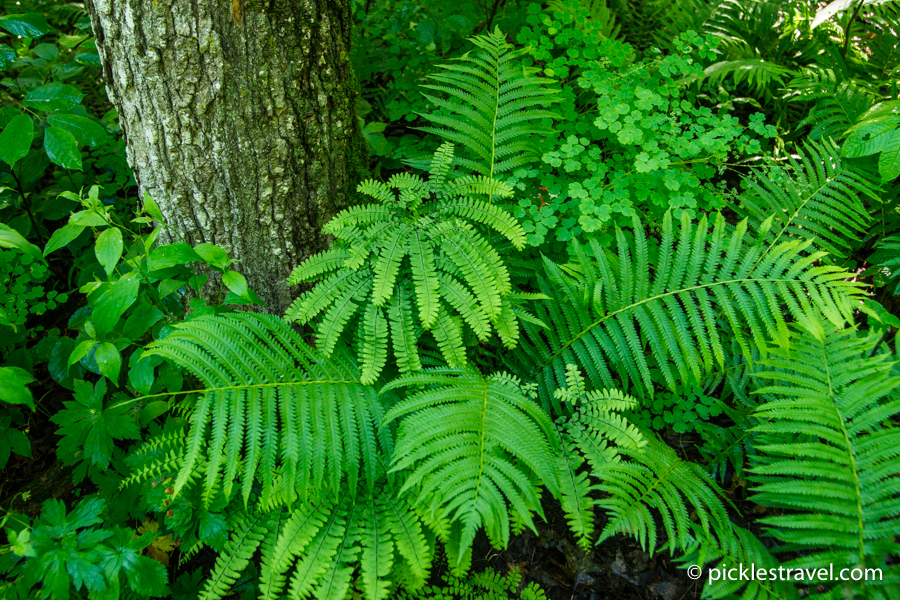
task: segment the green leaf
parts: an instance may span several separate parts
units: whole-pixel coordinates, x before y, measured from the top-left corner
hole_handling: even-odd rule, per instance
[[[73,135],[79,144],[86,144],[92,147],[95,147],[108,140],[108,136],[104,128],[99,124],[90,118],[76,115],[69,114],[53,113],[48,118],[48,123],[53,126],[61,128],[67,131]]]
[[[13,553],[17,556],[32,557],[37,556],[30,540],[30,530],[26,528],[17,533],[13,530],[7,529],[8,535],[8,540]]]
[[[123,236],[121,231],[117,228],[110,228],[102,232],[95,242],[95,255],[108,276],[111,274],[122,255],[123,249]]]
[[[149,258],[149,265],[151,270],[158,270],[180,265],[184,265],[194,261],[202,261],[201,257],[187,244],[183,242],[176,242],[176,243],[159,246],[152,251]]]
[[[92,321],[98,336],[103,336],[114,328],[121,316],[136,300],[140,284],[140,273],[132,272],[127,274],[117,281],[97,300],[92,316]]]
[[[897,129],[896,123],[888,122],[877,122],[864,125],[855,130],[844,143],[841,149],[841,155],[845,157],[856,158],[875,154],[889,148],[892,143],[896,143]]]
[[[240,297],[246,297],[248,293],[248,286],[245,277],[240,273],[233,271],[229,271],[223,274],[223,282],[227,288]]]
[[[34,47],[33,52],[34,50],[35,55],[46,60],[51,61],[55,59],[59,54],[59,48],[55,44],[49,43],[41,43]]]
[[[0,248],[4,248],[17,249],[33,257],[38,260],[44,260],[40,250],[37,246],[27,241],[19,232],[5,224],[0,223]]]
[[[44,148],[47,153],[48,158],[54,163],[66,168],[80,171],[82,168],[82,160],[75,137],[69,132],[59,128],[46,128],[44,138]]]
[[[0,70],[4,70],[10,65],[14,63],[16,59],[16,55],[14,50],[6,44],[0,44]]]
[[[76,63],[87,66],[92,66],[97,67],[102,66],[102,63],[98,51],[94,50],[75,55],[74,60]]]
[[[50,112],[69,109],[79,104],[84,96],[76,86],[54,82],[39,87],[26,94],[24,101],[25,106],[31,108]]]
[[[900,129],[893,131],[893,136],[885,142],[885,146],[880,153],[878,166],[881,179],[883,184],[890,182],[900,176]]]
[[[67,363],[69,367],[79,362],[98,342],[92,339],[84,340],[77,345],[72,351],[67,360]]]
[[[25,37],[34,38],[39,37],[50,31],[51,28],[44,17],[35,13],[29,13],[27,14],[11,14],[0,17],[0,28],[4,29],[14,35]]]
[[[127,318],[123,327],[123,335],[130,340],[138,340],[155,324],[166,315],[157,308],[151,304],[143,303],[139,303]]]
[[[10,404],[23,404],[34,410],[33,398],[31,392],[27,387],[27,385],[36,381],[27,371],[18,367],[0,367],[0,401]]]
[[[60,426],[58,433],[62,438],[58,443],[58,455],[65,464],[77,464],[83,456],[96,466],[103,467],[108,466],[114,445],[114,440],[131,439],[139,439],[139,428],[130,411],[132,404],[111,405],[104,408],[103,400],[107,390],[106,379],[100,379],[94,386],[82,380],[75,381],[74,401],[64,403],[64,408],[52,417],[51,421]]]
[[[58,249],[65,246],[74,240],[84,231],[85,227],[80,225],[76,225],[70,223],[55,231],[45,247],[43,254],[46,256]]]
[[[0,158],[5,162],[11,166],[26,156],[30,149],[34,134],[34,126],[32,118],[27,115],[21,114],[12,118],[0,135]]]
[[[164,218],[157,204],[148,192],[144,192],[143,212],[145,213],[160,223],[164,223]]]
[[[94,210],[85,210],[72,214],[69,220],[70,224],[78,225],[88,227],[101,227],[108,226],[109,222],[99,213]]]
[[[95,352],[95,359],[102,375],[106,377],[116,386],[118,386],[118,380],[121,369],[121,354],[111,342],[103,342],[97,348]]]
[[[228,255],[223,249],[216,245],[207,243],[203,243],[195,245],[194,250],[201,258],[204,262],[214,267],[221,269],[227,268],[229,261]]]

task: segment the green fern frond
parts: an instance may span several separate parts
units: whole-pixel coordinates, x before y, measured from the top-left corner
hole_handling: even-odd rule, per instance
[[[423,533],[423,526],[404,499],[396,497],[396,490],[381,480],[378,487],[367,492],[350,488],[324,494],[316,501],[295,506],[281,522],[270,551],[263,553],[260,581],[260,600],[275,600],[282,597],[287,586],[291,598],[312,596],[342,600],[352,584],[354,571],[359,567],[361,588],[367,600],[380,600],[387,597],[392,585],[402,578],[411,589],[422,585],[427,577],[433,551]]]
[[[232,518],[232,535],[219,555],[207,581],[203,592],[200,596],[200,600],[218,600],[227,596],[231,587],[246,568],[255,552],[272,526],[275,515],[271,513],[249,513],[245,511],[238,511]]]
[[[336,487],[345,476],[352,486],[361,476],[371,487],[378,471],[382,453],[386,454],[392,444],[386,433],[376,431],[384,410],[373,390],[359,383],[355,367],[321,359],[286,322],[271,316],[240,313],[224,316],[205,316],[179,324],[168,337],[151,345],[149,350],[192,372],[202,383],[201,395],[192,411],[183,462],[174,486],[177,494],[207,456],[203,498],[208,503],[218,484],[228,497],[236,476],[240,477],[244,501],[248,501],[255,475],[261,477],[264,493],[272,487],[277,464],[283,466],[294,476],[286,478],[286,484],[302,497],[326,485]]]
[[[799,556],[785,563],[785,567],[816,568],[829,563],[851,567],[883,569],[883,581],[856,581],[845,592],[866,594],[878,589],[898,589],[900,570],[885,563],[886,556],[900,552],[895,536],[900,535],[900,476],[895,466],[900,455],[900,429],[890,422],[900,413],[900,378],[891,371],[895,365],[886,354],[872,354],[880,335],[861,335],[850,329],[827,334],[798,333],[789,350],[773,349],[771,357],[760,362],[766,369],[755,376],[770,383],[757,392],[776,396],[758,408],[755,415],[768,420],[754,428],[760,436],[755,445],[758,452],[758,463],[751,471],[756,484],[753,502],[778,509],[782,514],[761,519],[769,534],[783,543],[775,552],[800,552]]]
[[[525,234],[520,224],[502,208],[460,194],[488,192],[494,195],[507,195],[509,187],[479,175],[448,181],[454,156],[452,144],[444,144],[435,153],[429,182],[409,174],[393,176],[388,184],[367,181],[358,188],[380,203],[353,207],[338,214],[326,229],[336,237],[332,250],[313,256],[293,270],[289,283],[296,284],[322,277],[315,287],[303,293],[286,312],[289,320],[315,324],[318,350],[329,357],[346,330],[356,332],[358,346],[365,349],[363,384],[376,381],[388,360],[379,353],[386,347],[388,328],[371,329],[375,315],[367,306],[387,309],[394,358],[401,374],[421,369],[418,342],[422,330],[429,331],[450,366],[465,366],[467,359],[460,323],[464,322],[480,340],[486,341],[495,329],[507,347],[512,347],[518,339],[518,315],[504,298],[512,292],[509,271],[486,230],[494,230],[519,250],[525,245]],[[367,340],[367,330],[384,338]]]
[[[873,99],[870,92],[864,88],[856,85],[852,80],[841,79],[831,70],[816,70],[805,70],[789,83],[789,88],[797,91],[788,99],[792,102],[813,103],[809,115],[797,124],[797,129],[809,125],[813,126],[808,136],[812,140],[817,140],[831,138],[838,139],[872,107]]]
[[[707,583],[704,587],[702,597],[707,598],[739,598],[743,600],[799,600],[800,594],[790,579],[770,576],[770,572],[776,575],[781,564],[769,551],[756,536],[742,528],[732,525],[733,544],[723,547],[715,540],[705,539],[703,535],[696,536],[696,541],[688,544],[688,548],[684,555],[677,558],[677,562],[685,566],[695,565],[701,568],[711,564],[720,569],[728,569],[738,565],[746,567],[752,565],[755,575],[747,580],[731,579],[722,575],[714,578],[702,574]],[[765,570],[764,578],[757,576],[759,570]]]
[[[697,519],[705,537],[717,540],[719,547],[726,548],[733,543],[730,520],[720,499],[717,486],[699,465],[683,460],[669,447],[655,438],[648,438],[646,447],[639,450],[622,448],[621,452],[632,459],[609,464],[595,474],[600,480],[599,489],[610,496],[596,502],[609,513],[609,520],[599,536],[598,544],[618,533],[633,536],[645,551],[652,553],[657,549],[658,527],[654,512],[659,513],[667,539],[667,549],[671,552],[685,550],[694,525],[690,515]]]
[[[808,142],[795,159],[791,157],[789,170],[756,171],[753,177],[745,178],[750,190],[742,195],[738,211],[749,218],[752,227],[758,228],[771,214],[775,217],[770,235],[773,242],[780,242],[790,238],[815,239],[816,246],[839,258],[845,257],[857,246],[871,219],[861,199],[865,197],[876,199],[880,197],[873,183],[861,172],[841,161],[839,148],[832,142]]]
[[[618,462],[620,457],[612,442],[621,447],[637,449],[646,445],[644,438],[637,428],[626,421],[618,412],[634,408],[637,403],[635,399],[616,390],[587,391],[584,380],[578,368],[573,365],[566,365],[566,387],[555,391],[556,398],[569,404],[575,410],[571,415],[557,419],[556,428],[560,443],[556,472],[561,493],[561,503],[571,529],[578,539],[580,545],[587,550],[591,547],[594,528],[594,510],[596,502],[589,493],[598,488],[590,483],[589,473],[600,473],[608,464]],[[580,469],[586,462],[591,468],[588,473]]]
[[[540,123],[545,119],[558,118],[556,114],[545,109],[560,98],[547,85],[552,81],[534,76],[537,69],[524,68],[518,58],[524,51],[512,49],[498,28],[491,33],[470,38],[477,49],[463,56],[455,63],[441,66],[441,71],[428,77],[437,83],[422,86],[428,89],[443,93],[444,97],[425,95],[428,100],[440,108],[439,112],[420,115],[434,124],[420,129],[463,147],[468,153],[459,162],[489,179],[532,161],[539,156],[538,137],[552,133],[549,128]]]
[[[509,504],[515,508],[528,527],[535,529],[530,514],[540,510],[540,502],[530,478],[542,480],[553,493],[557,488],[555,478],[547,477],[553,470],[557,443],[552,423],[543,411],[523,394],[517,381],[507,376],[497,375],[486,378],[475,372],[463,372],[457,375],[426,371],[422,374],[405,376],[386,386],[382,391],[421,385],[430,386],[397,403],[386,415],[384,423],[400,420],[392,471],[410,470],[401,491],[417,489],[420,501],[429,502],[430,510],[461,524],[462,528],[458,546],[463,552],[470,547],[477,531],[483,526],[491,539],[506,543],[509,536]]]
[[[537,302],[531,307],[537,318],[552,326],[547,330],[524,321],[522,348],[506,360],[524,380],[538,383],[544,407],[560,407],[551,392],[564,383],[567,363],[581,366],[594,386],[623,387],[633,383],[652,394],[654,382],[646,356],[651,354],[666,384],[673,390],[679,378],[699,380],[717,364],[720,368],[725,361],[723,327],[736,340],[742,354],[749,357],[755,348],[765,350],[771,339],[786,345],[789,339],[786,314],[796,321],[815,324],[820,311],[837,327],[852,318],[861,285],[839,268],[814,264],[824,253],[807,254],[811,241],[783,239],[773,245],[749,238],[745,220],[729,234],[723,216],[717,215],[710,230],[705,216],[696,226],[685,217],[676,229],[668,212],[664,218],[658,256],[651,262],[644,230],[636,218],[632,242],[623,230],[617,231],[618,252],[616,257],[592,241],[590,258],[575,244],[577,278],[567,275],[561,267],[545,259],[546,278],[540,281],[540,290],[555,302]]]
[[[791,70],[760,58],[741,59],[716,62],[703,70],[707,80],[713,83],[719,82],[730,75],[736,84],[745,83],[758,94],[764,93],[773,83],[784,84],[784,79],[793,74]]]

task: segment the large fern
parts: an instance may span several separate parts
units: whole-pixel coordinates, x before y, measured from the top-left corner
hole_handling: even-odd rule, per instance
[[[539,137],[552,134],[552,129],[542,123],[559,115],[545,109],[560,99],[555,90],[546,87],[550,80],[533,76],[540,69],[525,67],[519,59],[525,49],[513,50],[501,30],[495,29],[492,33],[470,38],[477,49],[449,64],[443,64],[440,71],[428,77],[434,83],[422,85],[427,89],[442,93],[442,97],[425,93],[426,98],[441,110],[420,115],[434,124],[422,130],[459,145],[465,149],[465,154],[456,158],[457,163],[485,177],[493,178],[532,161],[539,156]]]
[[[409,469],[402,490],[416,489],[419,502],[424,502],[430,512],[459,523],[463,527],[457,544],[461,557],[470,546],[479,528],[484,527],[490,539],[504,547],[509,539],[509,503],[526,525],[534,529],[531,513],[543,514],[535,482],[543,482],[553,494],[557,490],[553,457],[558,446],[552,423],[545,412],[524,393],[515,379],[501,374],[485,377],[476,372],[448,373],[440,369],[403,377],[386,386],[383,391],[420,385],[431,386],[397,403],[385,416],[385,424],[400,419],[393,471]]]
[[[742,194],[738,212],[750,218],[752,226],[757,227],[771,216],[775,219],[769,235],[774,242],[784,241],[789,238],[814,239],[817,247],[839,258],[847,257],[863,236],[871,219],[863,203],[863,198],[877,199],[879,195],[872,182],[864,173],[842,161],[838,147],[832,141],[807,143],[790,162],[788,169],[772,169],[756,172],[754,176],[744,180],[749,189]]]
[[[770,534],[784,544],[776,551],[800,554],[786,563],[785,567],[816,568],[831,563],[849,568],[882,568],[883,579],[848,582],[843,597],[890,597],[888,590],[897,590],[900,579],[898,568],[885,563],[888,556],[900,552],[896,538],[900,533],[900,474],[896,467],[900,451],[900,429],[890,422],[900,413],[900,378],[893,372],[894,362],[885,354],[873,354],[879,335],[860,335],[851,329],[828,334],[803,332],[794,339],[790,349],[773,349],[771,357],[761,362],[766,369],[756,375],[771,383],[757,391],[776,396],[758,408],[755,415],[768,420],[756,427],[758,463],[752,471],[756,485],[753,501],[777,509],[781,514],[760,519]]]
[[[461,322],[465,323],[479,340],[485,341],[495,329],[507,347],[514,346],[519,335],[508,269],[489,239],[477,226],[490,227],[519,249],[524,247],[525,235],[517,221],[502,209],[473,197],[479,194],[510,196],[509,186],[483,176],[449,179],[454,153],[452,144],[445,144],[434,154],[427,183],[414,174],[397,174],[386,184],[367,180],[358,189],[378,202],[346,208],[323,228],[337,239],[330,249],[307,259],[293,271],[288,283],[297,284],[320,279],[317,285],[296,300],[287,313],[288,319],[307,324],[324,311],[324,316],[317,325],[317,348],[327,357],[333,352],[342,333],[356,321],[356,337],[361,348],[362,382],[373,383],[386,365],[390,340],[398,370],[403,373],[420,371],[421,363],[417,342],[423,329],[430,332],[448,365],[455,367],[467,364]]]
[[[545,259],[546,278],[540,282],[540,289],[555,302],[536,302],[536,315],[551,327],[545,330],[525,322],[522,348],[506,359],[524,381],[537,381],[544,406],[560,406],[552,397],[553,390],[564,384],[566,364],[581,365],[595,385],[618,387],[634,385],[652,394],[654,383],[647,355],[652,356],[665,384],[674,389],[677,381],[692,375],[698,381],[715,366],[723,366],[725,341],[733,337],[744,355],[749,356],[755,348],[767,348],[770,338],[781,344],[788,344],[787,316],[802,323],[818,323],[816,316],[821,310],[836,327],[852,317],[861,284],[851,282],[845,272],[835,267],[815,264],[825,253],[807,253],[812,240],[780,239],[776,243],[768,242],[771,219],[761,224],[761,229],[751,235],[744,220],[730,233],[723,216],[715,216],[711,230],[705,216],[695,225],[685,216],[677,229],[668,213],[663,220],[658,257],[651,262],[647,237],[636,217],[632,240],[621,230],[617,232],[618,253],[614,256],[592,241],[589,259],[583,248],[575,246],[577,264],[559,266]]]
[[[190,428],[185,442],[178,451],[178,475],[173,486],[176,495],[191,477],[203,476],[203,499],[207,504],[220,489],[227,498],[236,482],[240,484],[245,504],[249,499],[256,479],[261,480],[264,495],[269,494],[280,470],[289,489],[304,497],[324,487],[337,488],[345,476],[351,487],[361,480],[371,487],[381,469],[382,456],[389,454],[392,441],[387,431],[378,429],[385,410],[374,390],[361,384],[353,363],[322,359],[284,320],[271,316],[242,313],[225,316],[204,316],[178,324],[169,336],[151,345],[148,352],[164,357],[195,375],[204,387],[195,391],[197,399],[188,406]]]

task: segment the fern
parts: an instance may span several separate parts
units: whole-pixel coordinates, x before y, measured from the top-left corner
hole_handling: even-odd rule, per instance
[[[857,246],[871,219],[862,201],[863,197],[878,199],[878,191],[863,173],[842,161],[838,147],[832,142],[809,142],[796,158],[790,158],[790,169],[786,172],[774,168],[766,172],[757,171],[754,177],[744,179],[750,190],[742,194],[738,211],[749,218],[752,226],[757,228],[772,214],[774,221],[770,234],[773,244],[790,238],[815,239],[814,245],[839,258],[845,258]]]
[[[477,50],[458,59],[456,63],[443,65],[440,72],[429,76],[429,80],[438,82],[421,86],[442,93],[443,97],[425,94],[426,98],[439,108],[438,112],[420,115],[434,125],[419,129],[464,147],[466,155],[457,157],[456,163],[490,179],[529,163],[539,156],[538,137],[551,134],[553,130],[541,123],[559,115],[544,109],[560,99],[546,84],[553,81],[533,76],[540,69],[524,67],[519,59],[525,50],[512,50],[499,28],[492,33],[471,38]],[[421,165],[420,161],[411,161],[412,165]]]
[[[849,275],[833,266],[812,266],[824,253],[805,254],[812,241],[795,239],[765,242],[771,221],[764,222],[756,240],[749,240],[747,221],[743,221],[729,234],[723,217],[715,216],[711,231],[704,216],[696,226],[684,216],[677,230],[668,212],[664,218],[658,258],[650,262],[647,239],[637,218],[631,243],[623,230],[617,231],[618,255],[611,258],[595,241],[590,244],[591,260],[578,245],[574,247],[579,263],[564,268],[545,259],[546,278],[540,282],[540,290],[556,302],[536,303],[534,313],[552,328],[545,330],[525,322],[522,348],[506,360],[522,379],[539,383],[543,405],[560,407],[550,394],[564,381],[566,364],[575,364],[585,369],[591,382],[608,387],[625,387],[632,383],[652,394],[654,382],[647,356],[652,356],[666,384],[673,390],[678,378],[694,377],[698,381],[716,365],[723,367],[725,339],[719,321],[736,341],[743,355],[750,356],[754,348],[766,349],[769,336],[780,344],[788,344],[787,314],[799,322],[810,323],[821,310],[837,327],[851,318],[861,285],[847,280]]]
[[[730,76],[736,84],[746,83],[756,94],[762,94],[775,84],[783,85],[785,79],[793,73],[788,69],[760,58],[746,58],[733,60],[719,61],[704,69],[704,73],[707,79],[713,83],[719,82],[726,77]]]
[[[557,433],[560,439],[556,470],[562,505],[571,529],[584,549],[589,549],[594,531],[594,510],[597,502],[589,495],[597,487],[591,484],[589,474],[602,472],[603,468],[620,460],[619,454],[608,442],[614,442],[617,446],[635,449],[645,446],[646,442],[642,434],[618,413],[635,407],[637,403],[635,399],[615,390],[587,391],[583,377],[575,365],[567,365],[566,379],[567,387],[555,391],[556,398],[565,402],[576,411],[570,416],[557,419]],[[580,468],[586,463],[591,467],[587,472]]]
[[[700,466],[682,459],[673,450],[657,439],[648,438],[646,447],[639,450],[623,448],[621,452],[632,459],[608,465],[596,474],[602,480],[598,487],[610,497],[598,500],[597,505],[609,512],[609,520],[600,534],[598,544],[618,533],[623,533],[634,537],[645,551],[652,553],[656,550],[659,540],[658,526],[653,512],[659,512],[667,539],[666,546],[671,553],[687,550],[694,525],[690,518],[693,512],[705,539],[715,539],[719,548],[729,548],[734,542],[729,518],[718,496],[718,487]]]
[[[179,473],[173,486],[176,494],[203,465],[203,498],[207,506],[218,490],[228,497],[237,478],[247,504],[257,475],[262,481],[264,495],[271,492],[278,468],[286,469],[288,490],[303,497],[326,486],[337,487],[345,475],[352,486],[361,478],[371,488],[379,469],[379,459],[392,447],[389,434],[377,430],[384,411],[375,391],[360,384],[353,364],[322,360],[285,322],[275,317],[243,313],[226,316],[204,316],[176,325],[174,333],[148,347],[150,353],[160,355],[194,374],[205,387],[195,392],[200,395],[189,412],[190,429],[184,446]]]
[[[781,565],[757,537],[743,528],[732,526],[734,543],[724,547],[715,542],[704,538],[703,534],[696,535],[693,542],[688,542],[686,553],[675,560],[682,565],[695,565],[702,568],[713,563],[717,569],[728,569],[738,565],[752,565],[755,571],[766,570],[766,579],[754,577],[749,581],[725,578],[720,573],[716,580],[704,586],[702,598],[739,598],[743,600],[798,600],[800,595],[791,581],[768,576],[769,572],[776,573]]]
[[[900,378],[891,372],[894,364],[885,354],[873,354],[879,335],[862,336],[851,330],[825,334],[799,333],[788,350],[773,349],[771,357],[761,363],[768,369],[756,375],[771,383],[757,392],[776,396],[758,408],[755,415],[770,420],[757,426],[759,461],[752,471],[756,484],[754,502],[777,509],[785,514],[762,518],[769,534],[783,543],[776,552],[801,552],[784,566],[813,569],[829,563],[850,567],[883,569],[883,581],[855,581],[846,593],[869,595],[880,589],[885,595],[900,583],[900,571],[885,564],[886,556],[900,552],[895,536],[900,535],[900,477],[895,466],[900,453],[900,429],[890,423],[900,412]]]
[[[508,269],[489,238],[482,233],[480,227],[491,228],[518,249],[524,248],[525,234],[514,218],[498,207],[472,197],[480,193],[504,197],[512,194],[507,185],[481,176],[449,179],[454,153],[452,144],[445,144],[435,153],[427,182],[412,174],[397,174],[386,184],[367,180],[358,189],[379,203],[354,206],[340,213],[323,229],[337,238],[332,248],[305,261],[293,270],[288,283],[295,284],[321,279],[317,285],[296,300],[288,312],[288,319],[308,323],[324,312],[317,326],[317,347],[326,357],[332,354],[340,337],[354,319],[358,320],[357,338],[362,354],[362,383],[374,383],[386,365],[390,337],[396,365],[401,373],[415,372],[422,368],[416,341],[420,335],[418,328],[431,332],[448,366],[464,366],[467,360],[457,316],[484,342],[495,328],[507,348],[515,345],[519,327],[509,296],[512,290]]]
[[[789,87],[797,92],[788,99],[793,102],[811,102],[812,106],[808,116],[797,124],[797,128],[812,125],[809,135],[810,140],[817,140],[831,138],[838,139],[870,109],[873,103],[871,93],[864,88],[857,85],[851,80],[841,78],[831,70],[807,70],[790,81]]]
[[[475,372],[449,374],[441,369],[403,377],[386,386],[382,391],[418,385],[435,386],[411,395],[394,406],[385,417],[385,424],[400,419],[392,471],[411,470],[400,491],[418,491],[418,501],[425,501],[431,512],[463,525],[458,544],[461,554],[469,548],[479,528],[483,526],[490,538],[505,546],[509,537],[509,503],[528,527],[534,529],[531,512],[541,514],[540,501],[531,480],[542,481],[553,494],[557,488],[555,478],[551,477],[557,445],[552,423],[544,412],[524,394],[516,380],[506,375],[494,375],[486,378]]]

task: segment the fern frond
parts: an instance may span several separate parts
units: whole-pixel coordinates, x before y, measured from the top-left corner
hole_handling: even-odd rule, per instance
[[[900,552],[896,537],[900,532],[900,475],[895,467],[900,456],[900,429],[890,422],[900,413],[900,380],[886,354],[872,354],[880,335],[861,335],[850,329],[827,334],[798,333],[789,350],[773,349],[770,358],[760,362],[766,369],[755,376],[771,383],[757,391],[776,396],[758,408],[755,416],[769,419],[755,428],[760,437],[755,443],[759,462],[752,470],[756,503],[779,509],[782,514],[761,519],[770,535],[783,543],[775,552],[801,552],[784,566],[812,568],[831,563],[860,568],[882,568],[884,580],[852,582],[856,591],[897,589],[900,572],[884,563],[887,556]]]
[[[386,433],[377,431],[383,410],[375,392],[360,383],[354,372],[335,361],[322,360],[285,321],[269,316],[239,313],[226,316],[205,316],[176,325],[174,333],[150,346],[150,353],[160,355],[194,374],[202,382],[201,397],[191,415],[183,462],[174,487],[177,494],[198,467],[203,456],[209,457],[204,486],[207,501],[223,478],[240,474],[245,504],[249,498],[255,473],[260,472],[264,491],[271,488],[278,463],[297,476],[286,483],[303,497],[327,484],[334,486],[345,476],[353,484],[360,475],[372,486],[382,454],[392,445]],[[212,437],[206,432],[212,422],[214,431]],[[223,484],[229,489],[233,480],[226,479]],[[309,447],[316,450],[311,458],[307,456]],[[227,436],[221,432],[229,425]]]
[[[791,70],[760,58],[750,58],[734,60],[722,61],[715,63],[704,69],[704,73],[707,79],[714,83],[720,81],[730,75],[736,84],[745,83],[758,94],[764,93],[773,83],[784,84],[784,79],[793,74]]]
[[[475,372],[464,372],[456,376],[427,372],[420,375],[408,375],[388,384],[382,391],[424,384],[431,386],[399,402],[386,414],[385,423],[400,420],[392,471],[411,470],[400,491],[417,489],[421,500],[429,501],[431,510],[462,524],[459,545],[463,552],[469,548],[478,529],[483,526],[491,539],[505,543],[509,536],[509,504],[513,506],[529,528],[535,529],[529,514],[540,509],[540,502],[530,478],[542,480],[552,492],[557,489],[555,479],[546,475],[552,472],[557,443],[552,423],[544,412],[523,394],[516,380],[499,374],[486,378]]]
[[[471,38],[476,50],[463,56],[455,63],[442,66],[439,72],[428,77],[436,83],[422,86],[443,93],[444,97],[426,95],[429,101],[440,108],[440,112],[421,115],[434,125],[420,129],[461,146],[467,151],[465,164],[489,179],[535,159],[539,151],[537,137],[552,133],[548,127],[541,125],[542,119],[557,118],[556,114],[544,109],[560,99],[555,91],[545,85],[551,81],[533,76],[536,69],[524,69],[518,59],[523,50],[513,50],[498,28],[491,33]]]
[[[824,253],[805,254],[811,242],[797,239],[770,245],[748,238],[746,220],[727,235],[724,217],[717,215],[710,230],[705,217],[695,226],[685,216],[677,229],[668,213],[664,218],[657,260],[651,262],[644,230],[636,218],[632,242],[623,231],[617,231],[618,253],[614,258],[595,242],[591,244],[592,259],[576,244],[578,278],[568,277],[561,267],[545,259],[546,277],[539,282],[541,291],[555,302],[533,303],[532,311],[542,321],[552,326],[547,330],[524,321],[522,349],[506,360],[524,380],[538,382],[543,405],[559,407],[551,392],[564,383],[566,364],[581,366],[594,386],[625,387],[632,382],[652,394],[654,382],[646,355],[652,356],[666,384],[673,390],[679,377],[699,380],[716,365],[724,365],[723,326],[736,341],[742,354],[749,357],[755,348],[766,349],[769,338],[786,345],[789,339],[786,316],[810,324],[820,311],[836,326],[852,318],[861,285],[839,268],[813,265]]]
[[[754,570],[766,570],[765,579],[753,576],[749,581],[720,577],[704,586],[702,597],[711,598],[739,598],[743,600],[798,600],[800,596],[794,584],[787,578],[769,577],[770,568],[777,572],[781,564],[760,541],[757,537],[743,528],[732,526],[733,544],[723,547],[715,540],[708,540],[701,533],[693,543],[689,543],[686,553],[675,560],[682,565],[696,565],[702,569],[705,565],[715,564],[716,568],[725,569],[738,565],[753,565]]]
[[[636,400],[616,390],[587,391],[582,375],[576,366],[567,364],[566,371],[567,387],[556,390],[555,396],[577,410],[569,416],[557,418],[556,427],[560,442],[560,451],[557,457],[557,475],[561,492],[561,503],[571,529],[578,539],[580,545],[587,550],[591,547],[594,528],[594,509],[597,503],[589,494],[598,487],[590,484],[589,473],[598,474],[609,464],[620,461],[619,453],[608,442],[612,442],[620,446],[635,449],[645,446],[646,442],[640,432],[616,413],[636,406]],[[591,466],[590,472],[580,470],[585,463]]]
[[[788,86],[797,92],[788,99],[792,102],[805,102],[813,104],[807,117],[797,124],[797,128],[809,125],[813,126],[808,136],[812,140],[817,140],[831,138],[838,139],[872,107],[873,101],[871,94],[865,88],[858,86],[851,80],[841,79],[831,70],[806,70],[791,81]]]
[[[233,532],[229,540],[218,557],[212,572],[206,582],[204,590],[200,596],[200,600],[218,600],[225,597],[232,586],[249,563],[252,556],[263,540],[270,528],[274,519],[273,513],[249,513],[245,511],[240,511],[233,516],[231,525]]]
[[[718,496],[718,487],[699,465],[683,460],[669,447],[655,438],[648,438],[647,446],[639,450],[622,448],[621,452],[632,460],[609,464],[596,474],[600,480],[599,489],[610,496],[596,502],[609,513],[609,520],[599,536],[598,544],[618,533],[623,533],[634,537],[645,551],[652,553],[657,549],[658,527],[654,512],[659,513],[667,539],[667,547],[670,552],[685,550],[693,527],[690,515],[694,514],[705,537],[718,540],[718,544],[723,548],[732,543],[730,520]]]
[[[770,236],[775,243],[791,238],[814,239],[816,246],[839,258],[846,257],[866,230],[871,219],[862,201],[862,197],[879,198],[878,191],[870,180],[861,172],[841,161],[839,148],[832,142],[808,142],[802,150],[798,150],[798,156],[790,158],[790,168],[787,172],[771,169],[767,172],[756,171],[755,176],[745,179],[750,189],[742,195],[739,212],[750,218],[751,226],[758,228],[765,219],[774,214],[774,221]]]
[[[471,198],[464,198],[459,201],[436,211],[436,215],[455,215],[466,219],[484,224],[493,229],[510,241],[516,249],[520,250],[524,248],[526,240],[525,232],[516,219],[499,207]]]

